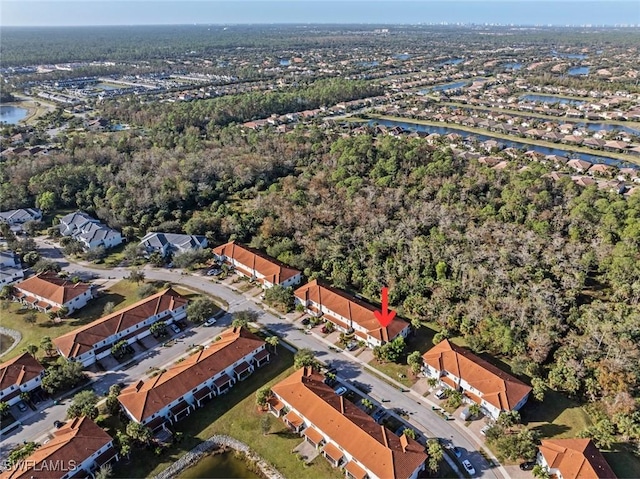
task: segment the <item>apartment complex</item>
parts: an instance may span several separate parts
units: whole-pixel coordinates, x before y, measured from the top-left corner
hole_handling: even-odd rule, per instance
[[[410,331],[410,324],[396,317],[387,327],[382,327],[373,313],[379,308],[352,296],[336,288],[322,284],[318,280],[314,280],[299,288],[294,292],[296,304],[301,304],[312,315],[323,318],[333,323],[342,332],[352,332],[371,347],[379,346],[394,339],[399,336],[407,337]]]
[[[531,389],[528,385],[496,367],[467,350],[450,343],[446,338],[423,355],[423,372],[425,376],[438,379],[445,386],[461,391],[467,400],[477,403],[490,416],[495,419],[502,412],[507,411],[518,410],[527,402]]]
[[[427,455],[422,445],[405,435],[398,437],[385,427],[376,423],[370,416],[342,396],[336,394],[333,389],[323,382],[324,376],[310,368],[302,368],[272,387],[273,396],[268,404],[273,414],[283,419],[294,431],[301,433],[310,444],[321,449],[323,456],[335,467],[343,467],[347,476],[354,479],[415,479],[424,468]]]
[[[8,403],[10,405],[16,404],[21,400],[20,393],[24,392],[28,392],[40,386],[45,369],[31,354],[26,352],[6,362],[0,364],[0,401]]]
[[[139,381],[121,391],[118,399],[127,415],[133,420],[146,425],[155,431],[161,428],[167,420],[174,423],[187,416],[193,411],[215,396],[223,395],[239,381],[243,381],[252,374],[254,370],[268,363],[270,356],[264,341],[244,328],[231,328],[220,334],[220,339],[156,376],[145,381]]]
[[[268,288],[278,285],[285,287],[293,286],[301,282],[302,273],[298,270],[289,267],[255,249],[240,245],[232,241],[217,247],[212,250],[218,260],[234,267],[236,271],[260,283],[263,287]]]
[[[92,285],[81,282],[75,283],[52,272],[45,272],[31,277],[13,286],[13,299],[20,302],[26,306],[45,313],[58,311],[64,307],[70,313],[84,307],[93,296]]]
[[[73,418],[61,428],[53,432],[53,438],[43,444],[30,455],[0,475],[0,479],[64,479],[92,477],[95,472],[103,465],[119,459],[111,437],[88,417]]]
[[[149,329],[154,322],[161,321],[170,324],[185,318],[188,300],[172,289],[168,288],[125,308],[98,319],[57,338],[53,341],[59,353],[66,358],[75,360],[80,362],[86,367],[111,354],[111,347],[116,343],[123,340],[130,344],[151,334]]]
[[[603,456],[591,440],[587,438],[554,439],[542,440],[537,457],[538,463],[544,467],[552,477],[559,479],[616,479],[615,474]]]

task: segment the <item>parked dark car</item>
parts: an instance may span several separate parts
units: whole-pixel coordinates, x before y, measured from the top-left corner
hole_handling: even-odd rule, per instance
[[[62,428],[60,427],[64,426],[65,422],[57,420],[53,422],[55,423],[54,424],[55,428]]]
[[[532,470],[535,467],[536,463],[535,461],[526,461],[528,462],[524,462],[519,465],[520,469],[526,471]]]

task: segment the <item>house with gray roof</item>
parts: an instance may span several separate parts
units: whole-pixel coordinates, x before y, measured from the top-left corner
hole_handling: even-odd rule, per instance
[[[18,209],[0,212],[0,222],[8,224],[14,232],[22,231],[22,225],[27,222],[41,220],[42,216],[42,212],[38,209],[34,208],[21,208],[23,209]]]
[[[10,284],[23,278],[24,274],[19,257],[12,251],[0,251],[0,287]]]
[[[64,236],[71,236],[84,245],[85,249],[90,250],[102,246],[108,249],[121,244],[123,240],[121,233],[101,223],[100,221],[81,211],[77,211],[69,214],[60,219],[60,233]]]
[[[145,250],[149,254],[157,252],[164,257],[170,254],[179,254],[188,251],[206,248],[208,245],[208,241],[205,236],[155,232],[150,232],[145,235],[139,243]]]

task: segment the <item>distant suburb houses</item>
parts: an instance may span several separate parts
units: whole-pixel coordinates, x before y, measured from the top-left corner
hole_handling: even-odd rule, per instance
[[[208,244],[208,240],[204,236],[169,233],[151,232],[145,235],[139,243],[147,254],[158,253],[163,257],[173,254],[179,254],[188,251],[207,248]]]
[[[467,399],[478,404],[491,417],[495,419],[499,416],[501,412],[519,410],[527,401],[531,391],[531,387],[463,348],[456,346],[445,339],[428,351],[423,356],[423,372],[426,377],[438,379],[441,383],[452,389],[460,390]]]
[[[162,429],[167,420],[173,424],[188,415],[213,397],[222,395],[229,391],[237,381],[245,380],[253,371],[269,362],[270,356],[264,341],[246,329],[237,327],[224,331],[218,340],[158,375],[145,381],[139,381],[121,391],[118,399],[125,412],[132,420],[146,425],[154,432]]]
[[[272,387],[273,396],[268,402],[271,412],[282,419],[292,430],[303,435],[306,441],[321,452],[331,465],[345,469],[347,477],[355,479],[415,479],[424,468],[427,455],[423,446],[403,433],[399,438],[384,426],[378,424],[371,417],[341,395],[337,395],[332,388],[323,382],[324,377],[310,368],[302,368]]]
[[[143,299],[132,305],[103,317],[54,339],[54,343],[60,355],[66,358],[81,362],[86,367],[110,355],[112,346],[119,341],[125,341],[130,344],[151,334],[150,329],[151,325],[158,321],[164,321],[167,325],[186,317],[186,308],[188,300],[169,287],[165,290]]]
[[[85,249],[90,250],[102,246],[107,249],[118,245],[122,243],[123,239],[119,232],[103,224],[86,213],[81,211],[77,211],[60,218],[59,230],[62,236],[72,237],[81,243]]]
[[[388,326],[382,327],[376,318],[374,313],[378,308],[366,302],[356,298],[338,289],[322,284],[318,280],[314,280],[299,288],[294,293],[296,303],[302,305],[312,315],[323,318],[331,322],[340,330],[344,332],[352,331],[370,347],[378,346],[390,341],[399,336],[407,337],[410,331],[410,324],[396,317]]]
[[[52,433],[53,437],[38,448],[29,456],[18,462],[0,475],[0,479],[64,479],[92,477],[101,466],[119,459],[111,437],[87,416],[73,419]]]
[[[26,306],[45,313],[58,311],[65,307],[69,314],[84,307],[93,297],[93,285],[81,282],[75,283],[52,272],[45,272],[31,277],[13,286],[13,299],[20,302]]]
[[[218,260],[234,267],[238,273],[255,280],[262,284],[266,288],[270,288],[276,285],[287,287],[298,284],[302,278],[302,273],[298,270],[289,267],[255,249],[240,245],[232,241],[217,247],[213,249],[213,253]]]
[[[603,456],[591,440],[587,438],[569,438],[567,439],[552,439],[542,440],[538,450],[537,462],[546,469],[550,476],[560,479],[616,479],[615,474]]]
[[[21,400],[20,393],[30,391],[40,387],[45,368],[30,354],[26,352],[6,362],[0,364],[0,401],[8,403],[10,406],[17,403]]]

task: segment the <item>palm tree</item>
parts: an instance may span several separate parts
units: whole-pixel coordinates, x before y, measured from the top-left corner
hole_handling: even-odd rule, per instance
[[[24,349],[24,351],[29,353],[30,354],[35,357],[35,355],[38,350],[38,346],[37,346],[33,344],[28,344]]]
[[[279,343],[279,338],[276,336],[271,336],[267,338],[266,338],[265,342],[274,348],[273,349],[273,350],[276,355],[277,353],[277,347]]]
[[[51,338],[48,336],[46,336],[41,339],[40,344],[40,348],[44,350],[47,356],[51,356],[53,351],[56,349],[53,346]]]
[[[8,403],[5,401],[0,401],[0,417],[5,417],[9,412],[10,407]]]

